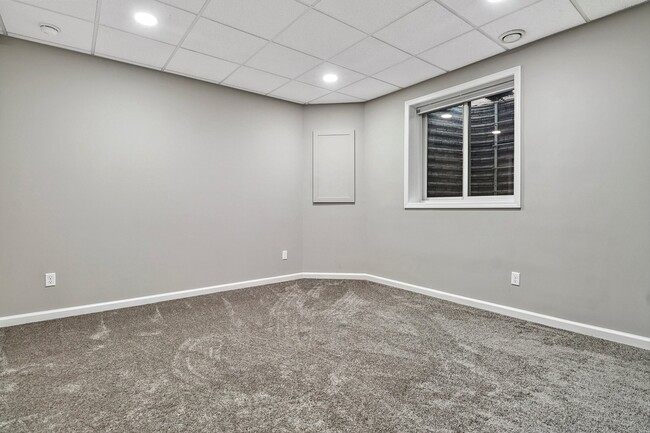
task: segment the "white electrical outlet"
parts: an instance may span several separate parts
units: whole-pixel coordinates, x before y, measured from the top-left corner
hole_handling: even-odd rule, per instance
[[[56,273],[46,273],[45,276],[45,287],[54,287],[56,284]]]
[[[511,275],[511,285],[518,286],[520,286],[520,273],[518,272],[512,272]]]
[[[288,252],[285,250],[283,250],[282,253],[282,260],[287,260],[288,258]]]

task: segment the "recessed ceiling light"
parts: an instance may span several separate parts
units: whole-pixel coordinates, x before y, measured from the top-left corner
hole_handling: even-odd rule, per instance
[[[486,0],[490,3],[498,3],[504,0]]]
[[[148,27],[155,26],[158,22],[157,18],[151,14],[144,12],[139,12],[134,15],[134,19],[140,24]]]
[[[60,32],[59,28],[53,25],[49,24],[40,24],[40,28],[42,32],[50,36],[55,36]]]
[[[501,131],[499,130],[495,130],[491,131],[492,133],[492,134],[496,135],[501,134]]]
[[[500,40],[505,43],[513,43],[518,41],[524,36],[526,32],[524,30],[520,29],[515,29],[504,33],[500,36]]]
[[[453,117],[452,114],[448,113],[444,113],[446,114],[442,114],[440,117],[444,119],[449,119]]]
[[[325,74],[323,77],[323,81],[327,83],[333,83],[338,81],[338,76],[335,74]]]

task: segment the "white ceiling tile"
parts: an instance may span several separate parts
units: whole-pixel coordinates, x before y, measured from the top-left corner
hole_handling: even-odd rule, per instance
[[[211,81],[220,82],[236,69],[239,65],[234,63],[184,49],[179,49],[174,55],[166,69],[172,72],[184,74]]]
[[[337,90],[359,80],[365,78],[365,76],[356,72],[328,63],[324,63],[319,66],[309,71],[297,78],[297,80],[305,83],[332,90]],[[323,76],[327,74],[335,74],[338,76],[338,80],[333,83],[327,83],[323,81]]]
[[[369,37],[332,58],[330,61],[332,62],[367,75],[372,75],[380,71],[405,60],[409,58],[408,54],[372,37]]]
[[[61,13],[89,21],[94,21],[96,6],[96,0],[58,0],[54,1],[50,0],[19,0],[23,3],[29,4],[52,11]]]
[[[310,6],[318,2],[320,0],[297,0],[302,3]]]
[[[364,33],[331,18],[316,11],[311,10],[295,22],[275,39],[276,42],[323,59],[327,59],[359,41],[365,37]]]
[[[310,104],[327,104],[350,103],[357,103],[364,102],[364,100],[350,96],[334,92],[331,93],[310,102]]]
[[[471,26],[437,3],[431,2],[404,17],[375,34],[376,37],[410,53],[417,54],[455,37],[472,29]]]
[[[477,31],[472,31],[440,45],[419,55],[419,57],[433,64],[450,71],[505,51],[502,47],[497,44]]]
[[[183,9],[196,14],[200,11],[204,4],[206,0],[157,0],[162,2],[178,8]]]
[[[0,14],[3,19],[7,32],[36,39],[63,46],[67,46],[84,51],[90,51],[92,43],[93,31],[93,24],[86,21],[24,4],[6,1],[0,1]],[[42,22],[57,26],[61,31],[55,36],[49,36],[42,32],[39,26]]]
[[[374,75],[374,77],[386,82],[401,87],[406,87],[426,80],[444,73],[445,71],[429,64],[419,59],[413,57],[406,61]]]
[[[227,60],[239,63],[243,63],[266,44],[266,40],[201,17],[183,43],[183,47],[199,52],[207,54]]]
[[[276,35],[309,8],[293,0],[239,0],[235,1],[229,0],[212,0],[204,12],[203,16],[259,36],[270,39]]]
[[[517,10],[534,3],[540,0],[510,0],[494,2],[471,0],[438,0],[455,11],[459,15],[466,19],[476,26],[479,26],[504,16]]]
[[[497,20],[484,26],[481,29],[494,38],[498,39],[500,35],[509,30],[514,29],[524,29],[526,32],[525,36],[517,42],[508,45],[508,47],[516,47],[544,37],[549,35],[584,23],[585,21],[569,0],[544,0],[540,2],[514,13]]]
[[[319,64],[321,60],[285,47],[271,43],[265,47],[250,60],[246,64],[254,68],[262,70],[290,78],[294,78],[313,68]]]
[[[100,56],[107,56],[124,60],[157,68],[161,68],[169,58],[175,47],[171,45],[149,39],[136,35],[106,27],[100,26],[98,30],[97,40],[95,50],[96,54]]]
[[[102,0],[100,16],[100,24],[174,45],[178,44],[194,20],[195,16],[188,12],[151,0]],[[158,24],[150,27],[144,26],[135,21],[134,16],[138,12],[146,12],[155,16],[158,20]]]
[[[390,84],[371,78],[367,78],[342,89],[338,92],[348,95],[367,100],[373,99],[380,96],[399,90],[399,88]]]
[[[287,83],[289,80],[283,77],[254,69],[243,66],[237,70],[225,80],[222,84],[245,89],[264,94],[268,93]]]
[[[292,81],[287,84],[272,92],[271,95],[295,101],[304,102],[308,102],[323,96],[330,92],[324,89],[295,81]]]
[[[643,3],[648,0],[576,0],[577,4],[587,16],[591,20],[593,20],[633,6]]]
[[[14,33],[6,33],[7,36],[32,42],[45,45],[52,46],[68,50],[82,53],[86,54],[90,54],[90,49],[83,49],[71,46],[59,44],[48,40],[39,39]],[[0,24],[0,41],[5,34],[3,32],[2,27]]]
[[[352,1],[348,0],[322,0],[314,6],[325,13],[365,32],[371,34],[418,7],[427,2],[429,0],[356,0]]]

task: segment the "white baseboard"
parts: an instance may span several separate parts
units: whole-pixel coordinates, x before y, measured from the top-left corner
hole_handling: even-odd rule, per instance
[[[334,279],[357,280],[368,280],[370,276],[369,274],[361,273],[328,273],[306,272],[302,273],[304,279]]]
[[[17,325],[93,313],[130,307],[155,303],[165,301],[239,289],[244,288],[289,281],[295,280],[303,278],[302,273],[284,275],[258,279],[199,288],[153,295],[86,305],[77,306],[37,312],[0,317],[0,328]]]
[[[462,296],[411,284],[372,275],[367,275],[367,280],[381,284],[414,292],[489,311],[539,324],[570,331],[628,345],[650,350],[650,337],[646,337],[596,326],[577,322],[507,306]]]
[[[547,326],[570,331],[640,348],[650,350],[650,337],[646,337],[564,319],[506,306],[476,299],[428,288],[365,273],[316,273],[304,272],[304,278],[365,280],[388,286],[406,290],[468,306],[477,308]]]
[[[650,351],[650,337],[646,337],[568,320],[493,303],[394,280],[365,273],[326,273],[304,272],[298,273],[187,290],[128,299],[17,315],[0,317],[0,328],[22,324],[111,310],[201,295],[269,284],[291,281],[304,278],[311,279],[334,279],[365,280],[449,301],[556,328],[570,331],[636,347]]]

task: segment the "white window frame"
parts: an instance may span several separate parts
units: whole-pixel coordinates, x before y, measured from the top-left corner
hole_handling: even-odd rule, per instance
[[[404,180],[404,207],[408,209],[481,208],[521,208],[521,67],[517,66],[503,71],[405,102]],[[426,134],[424,116],[417,113],[418,108],[452,98],[475,92],[501,82],[512,78],[515,104],[514,115],[514,194],[506,196],[468,196],[469,183],[468,136],[468,119],[464,118],[463,161],[463,197],[451,197],[431,198],[426,196]],[[455,102],[456,106],[461,102]],[[461,101],[467,102],[471,99]]]

